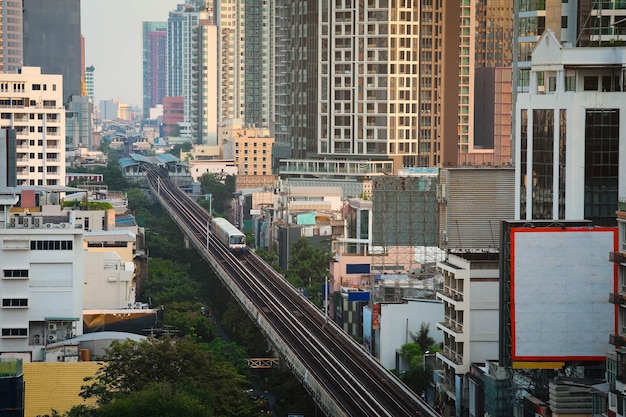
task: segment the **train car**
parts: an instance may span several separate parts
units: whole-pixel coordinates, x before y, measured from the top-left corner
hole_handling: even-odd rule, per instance
[[[246,235],[224,218],[214,217],[212,221],[212,231],[225,246],[227,246],[229,251],[234,252],[247,251],[246,240]]]

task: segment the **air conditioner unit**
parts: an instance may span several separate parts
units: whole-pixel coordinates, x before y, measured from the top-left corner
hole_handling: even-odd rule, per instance
[[[24,217],[23,220],[23,227],[26,228],[30,228],[31,222],[31,218],[29,217]]]
[[[40,217],[34,217],[33,220],[33,227],[36,228],[41,228],[43,224],[43,219]]]
[[[57,329],[57,324],[55,323],[49,323],[48,326],[48,330],[52,331],[56,331]]]
[[[47,338],[47,343],[55,343],[57,341],[57,337],[56,334],[49,334]]]
[[[9,227],[11,228],[15,228],[17,223],[17,218],[13,217],[10,218]]]
[[[69,224],[67,223],[60,223],[60,228],[68,228],[69,226]]]
[[[54,224],[52,223],[45,223],[44,227],[49,229],[52,228],[53,228]]]

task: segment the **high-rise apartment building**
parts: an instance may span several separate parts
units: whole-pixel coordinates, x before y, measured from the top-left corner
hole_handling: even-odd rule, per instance
[[[204,10],[202,2],[198,4],[180,4],[175,11],[170,12],[167,24],[167,87],[166,94],[171,97],[178,96],[184,98],[184,119],[181,125],[183,134],[192,138],[197,142],[203,142],[198,132],[198,122],[197,115],[199,103],[197,93],[200,81],[199,76],[201,72],[198,66],[198,53],[202,40],[199,36],[200,31],[199,27],[200,21],[208,19],[208,12]]]
[[[143,114],[146,119],[149,115],[149,110],[158,104],[162,104],[166,91],[167,68],[166,64],[167,60],[167,22],[142,22],[143,52]]]
[[[52,75],[42,74],[39,67],[22,67],[18,74],[0,73],[0,92],[2,96],[0,103],[2,110],[0,114],[0,128],[13,128],[16,132],[17,164],[17,185],[46,186],[58,186],[65,185],[65,111],[63,107],[63,79],[61,75]]]
[[[281,82],[277,87],[283,92],[284,97],[277,96],[277,103],[280,98],[281,106],[276,111],[281,111],[276,120],[283,120],[282,135],[280,140],[289,140],[291,147],[291,157],[299,159],[307,158],[311,152],[315,152],[319,133],[317,118],[318,106],[317,102],[320,85],[318,78],[318,68],[322,44],[318,36],[320,32],[318,18],[318,3],[314,0],[303,0],[291,1],[280,0],[280,11],[282,18],[276,22],[283,26],[276,28],[277,63],[281,66],[276,67],[276,75]],[[282,57],[286,61],[281,62],[277,57]],[[277,49],[282,46],[283,50]]]
[[[513,41],[513,5],[511,1],[503,0],[483,1],[475,0],[470,2],[463,2],[460,7],[459,58],[458,90],[459,96],[458,111],[459,163],[504,165],[511,162],[512,106],[512,69],[513,54],[510,46]]]
[[[245,12],[245,26],[244,30],[245,52],[245,73],[244,88],[245,122],[260,127],[273,127],[274,119],[274,50],[273,46],[274,40],[274,0],[260,2],[256,0],[239,0],[244,4]]]
[[[197,58],[198,62],[195,66],[194,77],[196,100],[197,104],[195,112],[192,115],[192,125],[195,126],[198,133],[198,142],[203,144],[214,145],[218,145],[218,119],[219,115],[218,108],[218,29],[211,19],[201,19],[199,23],[198,32],[198,51]]]
[[[277,62],[276,70],[277,96],[276,110],[277,130],[286,131],[285,124],[290,126],[290,137],[277,131],[277,140],[291,139],[294,158],[345,158],[369,160],[392,160],[396,170],[408,166],[433,166],[456,165],[469,159],[460,156],[476,150],[490,154],[490,162],[510,161],[510,119],[490,117],[491,128],[482,130],[480,140],[474,136],[475,126],[488,111],[478,112],[486,107],[505,116],[510,109],[512,99],[506,88],[511,77],[495,68],[511,67],[512,55],[507,49],[513,39],[511,3],[503,0],[492,2],[467,1],[462,3],[409,0],[403,1],[370,0],[361,5],[351,1],[323,2],[319,8],[317,2],[301,1],[276,3],[276,55],[287,58],[289,64],[285,69]],[[477,78],[490,83],[489,94],[484,94],[477,107],[474,85]],[[502,144],[506,150],[497,152],[492,149]],[[505,155],[497,159],[493,158],[496,153]]]
[[[275,28],[274,55],[275,62],[274,67],[274,133],[276,142],[283,143],[287,143],[290,139],[290,130],[291,102],[290,89],[291,71],[289,58],[291,46],[291,4],[295,2],[288,0],[275,0],[274,14]]]
[[[65,130],[66,138],[65,145],[66,149],[71,150],[76,149],[81,147],[90,150],[95,150],[92,142],[93,120],[93,101],[86,96],[74,96],[70,102],[66,107],[65,122]]]
[[[242,1],[222,0],[217,3],[215,11],[215,21],[218,27],[219,45],[219,77],[218,81],[219,95],[219,121],[234,119],[244,119],[245,113],[245,100],[244,96],[245,86],[245,44],[244,40],[245,15]]]
[[[23,65],[40,67],[43,74],[62,74],[63,80],[62,104],[68,103],[72,95],[81,95],[81,75],[83,70],[81,62],[80,0],[23,0]]]
[[[1,0],[0,5],[0,42],[1,46],[0,51],[0,72],[16,73],[16,69],[22,66],[23,60],[23,31],[22,4],[22,0]]]
[[[95,72],[95,68],[92,64],[91,66],[85,68],[85,74],[84,78],[85,88],[87,96],[92,102],[95,102],[95,77],[94,79]]]

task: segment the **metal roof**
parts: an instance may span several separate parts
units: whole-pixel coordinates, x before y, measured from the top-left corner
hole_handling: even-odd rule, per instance
[[[139,165],[140,164],[131,158],[127,157],[122,157],[124,158],[120,158],[118,162],[122,168],[127,168],[127,167]]]

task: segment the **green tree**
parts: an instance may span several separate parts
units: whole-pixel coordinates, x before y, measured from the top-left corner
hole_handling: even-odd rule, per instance
[[[184,300],[193,300],[200,289],[198,283],[190,279],[188,275],[188,266],[184,266],[170,260],[150,258],[148,261],[148,278],[142,287],[142,293],[139,298],[145,300],[152,300],[152,305],[163,305]]]
[[[428,388],[432,380],[432,369],[430,365],[426,360],[426,355],[440,350],[435,341],[429,334],[429,324],[423,322],[417,335],[411,334],[413,342],[405,344],[401,348],[401,356],[409,366],[409,370],[399,375],[401,380],[415,392],[419,394]]]
[[[167,384],[161,383],[152,383],[141,390],[119,398],[114,401],[103,406],[98,409],[98,417],[116,417],[120,416],[133,417],[155,416],[162,417],[176,417],[180,416],[199,417],[211,417],[216,415],[209,405],[203,404],[200,399],[192,394],[182,391],[174,389]]]
[[[429,350],[432,351],[437,351],[438,349],[432,346],[437,342],[429,335],[430,325],[423,322],[420,327],[420,329],[417,335],[412,335],[413,342],[419,345],[421,349],[425,352]]]
[[[279,264],[279,259],[278,255],[275,251],[271,252],[261,248],[259,248],[254,252],[260,257],[267,263],[275,270],[280,273],[282,273],[282,269]]]
[[[149,398],[153,398],[154,390],[163,393],[163,389],[171,389],[172,393],[189,395],[198,401],[202,408],[192,407],[195,412],[207,411],[207,414],[190,414],[213,416],[252,416],[252,405],[245,396],[244,392],[248,385],[246,379],[238,373],[230,363],[218,360],[212,352],[187,339],[149,339],[141,342],[127,341],[122,343],[114,342],[106,351],[102,366],[93,378],[87,378],[80,395],[84,399],[93,398],[103,411],[115,404],[122,406],[125,402],[118,403],[121,399],[143,392]],[[184,395],[179,400],[191,407],[196,402]],[[128,415],[115,408],[115,413],[105,415]],[[170,416],[163,410],[156,415]],[[165,404],[166,410],[176,410]],[[188,415],[183,412],[176,415]],[[149,412],[143,415],[154,415]]]
[[[202,313],[202,304],[198,301],[181,301],[179,302],[171,302],[165,306],[164,324],[174,328],[180,336],[191,337],[194,341],[201,342],[211,342],[216,336],[216,329]]]
[[[211,204],[214,211],[226,217],[230,213],[232,195],[235,191],[235,177],[231,176],[227,176],[222,180],[221,176],[215,174],[205,173],[200,178],[201,188],[203,194],[211,194],[212,201]],[[200,204],[208,210],[209,200],[200,200]]]
[[[297,287],[309,286],[311,287],[321,285],[325,280],[329,272],[329,266],[331,258],[331,254],[314,247],[305,238],[301,238],[291,246],[291,256],[286,274],[286,279]]]
[[[144,190],[136,187],[132,187],[134,188],[129,188],[126,192],[128,203],[128,208],[131,212],[135,213],[142,209],[146,209],[150,204],[147,196]]]

